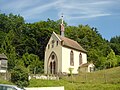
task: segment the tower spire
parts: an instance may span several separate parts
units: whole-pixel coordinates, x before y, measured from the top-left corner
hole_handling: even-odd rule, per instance
[[[61,16],[62,23],[63,25],[63,12]]]
[[[62,21],[60,27],[60,32],[61,36],[65,37],[64,36],[64,27],[63,18],[63,14],[62,12],[61,19]]]

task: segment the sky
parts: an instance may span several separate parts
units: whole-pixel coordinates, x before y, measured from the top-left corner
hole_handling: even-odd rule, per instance
[[[25,18],[25,22],[30,23],[38,22],[42,20],[43,21],[47,21],[48,17],[49,18],[52,20],[56,20],[60,19],[62,14],[64,15],[64,19],[67,24],[73,26],[77,26],[81,24],[86,25],[88,24],[91,27],[96,27],[98,31],[102,36],[104,38],[108,40],[117,35],[118,36],[120,36],[120,0],[0,0],[0,13],[3,13],[8,14],[12,13],[16,15],[20,15]]]

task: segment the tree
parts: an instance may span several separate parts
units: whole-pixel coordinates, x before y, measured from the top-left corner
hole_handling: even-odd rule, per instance
[[[37,55],[25,53],[22,57],[23,63],[24,61],[24,66],[29,69],[30,72],[33,73],[35,72],[36,74],[39,73],[43,73],[43,61],[40,61],[38,56]]]
[[[8,34],[7,32],[7,34],[4,41],[2,45],[2,51],[1,49],[2,53],[5,53],[7,55],[8,59],[8,70],[12,70],[15,66],[17,57],[16,56],[15,47],[13,47],[13,43],[12,42],[14,37],[14,33],[13,30],[10,30]]]
[[[29,85],[28,75],[28,71],[27,70],[24,66],[19,65],[15,66],[16,67],[12,70],[11,75],[11,81],[20,87],[25,87]]]
[[[7,34],[2,31],[0,31],[0,49],[1,47],[1,46],[4,41],[6,35]]]
[[[24,25],[24,21],[23,17],[22,17],[19,15],[14,15],[11,13],[7,15],[5,14],[0,14],[0,31],[5,31],[3,32],[7,33],[11,30],[14,30],[17,34],[16,30],[18,30],[19,26],[20,28],[23,23]],[[19,33],[18,32],[18,34],[19,34]]]
[[[36,58],[37,59],[33,61],[29,66],[29,68],[32,74],[36,74],[43,73],[45,71],[43,70],[44,66],[43,61],[40,61],[40,60]]]
[[[118,65],[116,66],[120,66],[120,56],[118,55],[116,55]]]
[[[114,51],[116,55],[120,55],[120,36],[117,36],[110,39],[110,45],[111,47]]]
[[[111,48],[111,52],[107,55],[106,66],[108,68],[115,67],[117,64],[117,59],[113,50]]]

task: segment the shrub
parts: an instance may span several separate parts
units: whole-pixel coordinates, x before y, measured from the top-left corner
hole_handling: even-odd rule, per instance
[[[17,66],[12,70],[11,75],[11,81],[20,87],[25,87],[29,85],[28,74],[27,69],[25,67],[21,66]]]

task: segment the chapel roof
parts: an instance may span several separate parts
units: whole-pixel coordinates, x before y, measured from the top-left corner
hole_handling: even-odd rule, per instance
[[[70,48],[78,50],[78,51],[87,52],[86,50],[82,48],[82,46],[75,41],[66,37],[65,37],[58,35],[57,35],[61,40],[62,42],[63,40],[63,44],[62,45]]]
[[[4,54],[0,54],[0,59],[3,59],[7,60],[7,56]]]
[[[79,67],[88,67],[89,65],[89,63],[84,63],[86,64],[83,64]]]

